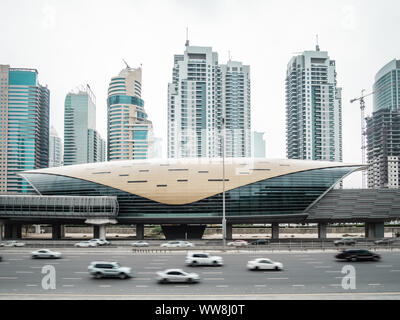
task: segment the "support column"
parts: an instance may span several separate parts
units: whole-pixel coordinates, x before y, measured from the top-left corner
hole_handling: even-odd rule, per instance
[[[99,226],[95,225],[93,227],[93,238],[98,239],[100,235],[100,230]]]
[[[232,229],[232,223],[227,222],[226,225],[226,238],[227,240],[231,240],[233,239],[232,234],[233,234]]]
[[[4,239],[3,232],[3,228],[4,224],[1,220],[0,222],[0,241],[3,241]]]
[[[12,229],[11,233],[12,231],[11,238],[14,239],[22,239],[22,225],[20,224],[14,224],[12,225]]]
[[[326,239],[327,237],[327,223],[323,222],[318,224],[318,238],[321,239]]]
[[[366,222],[365,225],[365,238],[383,238],[384,236],[384,222]]]
[[[272,223],[271,226],[272,230],[271,231],[271,238],[274,239],[279,239],[279,223]]]
[[[10,224],[5,224],[4,229],[4,239],[8,240],[11,239],[12,239],[12,225]]]
[[[63,225],[59,224],[53,224],[52,227],[52,239],[55,240],[59,240],[65,237],[65,229]]]
[[[41,229],[40,225],[34,225],[35,227],[35,234],[40,234],[41,232],[40,233]]]
[[[143,240],[144,238],[144,224],[136,224],[136,239],[139,240]]]
[[[100,225],[99,228],[99,239],[104,240],[106,239],[106,225]]]

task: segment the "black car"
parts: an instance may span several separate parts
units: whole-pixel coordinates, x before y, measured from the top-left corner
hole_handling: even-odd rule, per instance
[[[2,261],[2,257],[0,255],[0,263]]]
[[[250,243],[252,245],[267,245],[269,244],[269,240],[265,239],[258,239]]]
[[[346,249],[348,250],[344,250],[335,256],[336,259],[351,261],[355,261],[372,260],[377,261],[381,259],[380,255],[365,249]]]

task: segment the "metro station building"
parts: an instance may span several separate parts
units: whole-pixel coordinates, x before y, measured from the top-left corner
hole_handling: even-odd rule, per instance
[[[144,237],[144,224],[160,224],[167,239],[200,238],[208,224],[221,224],[223,213],[223,192],[225,196],[225,214],[227,222],[227,239],[232,238],[232,224],[268,223],[272,225],[272,238],[279,238],[279,223],[319,223],[319,238],[326,238],[326,224],[336,222],[365,222],[367,237],[383,237],[383,223],[400,217],[400,194],[395,190],[346,190],[334,188],[346,175],[365,168],[361,165],[318,161],[236,158],[220,159],[198,158],[200,159],[132,160],[84,164],[27,171],[20,173],[22,177],[32,185],[38,195],[16,196],[0,196],[0,217],[6,238],[18,238],[21,232],[19,228],[23,224],[53,224],[53,239],[62,237],[61,228],[63,224],[90,224],[95,226],[95,236],[104,236],[106,224],[135,224],[138,240]]]

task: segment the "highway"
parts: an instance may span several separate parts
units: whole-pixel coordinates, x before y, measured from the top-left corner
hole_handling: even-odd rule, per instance
[[[243,250],[228,252],[212,252],[213,255],[221,255],[224,260],[224,267],[187,267],[184,262],[186,251],[155,253],[137,253],[126,247],[108,248],[51,248],[64,254],[62,259],[32,259],[30,254],[35,248],[1,248],[0,255],[4,258],[0,265],[0,299],[154,299],[212,299],[216,300],[231,299],[235,300],[254,299],[400,299],[400,250],[377,251],[383,256],[380,262],[341,262],[334,259],[335,250],[327,251],[307,251],[289,252],[249,251]],[[87,267],[91,261],[118,261],[121,265],[132,267],[133,278],[124,280],[118,279],[94,279],[88,274]],[[158,284],[154,272],[168,268],[181,268],[187,271],[199,273],[202,282],[195,284]],[[284,264],[284,271],[250,271],[246,269],[247,261],[260,257],[266,257]],[[46,265],[53,265],[56,272],[56,289],[42,289],[42,268]],[[355,268],[355,289],[343,289],[342,280],[345,275],[341,270],[349,264]]]

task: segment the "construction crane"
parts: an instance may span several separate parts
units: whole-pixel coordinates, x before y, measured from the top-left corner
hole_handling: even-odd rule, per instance
[[[361,119],[361,140],[362,160],[362,164],[366,164],[366,139],[365,118],[365,103],[364,98],[379,92],[393,86],[393,83],[373,91],[365,95],[364,94],[365,89],[361,90],[361,97],[355,98],[350,100],[350,104],[356,101],[360,101]],[[365,188],[366,180],[366,170],[362,170],[362,188]]]

